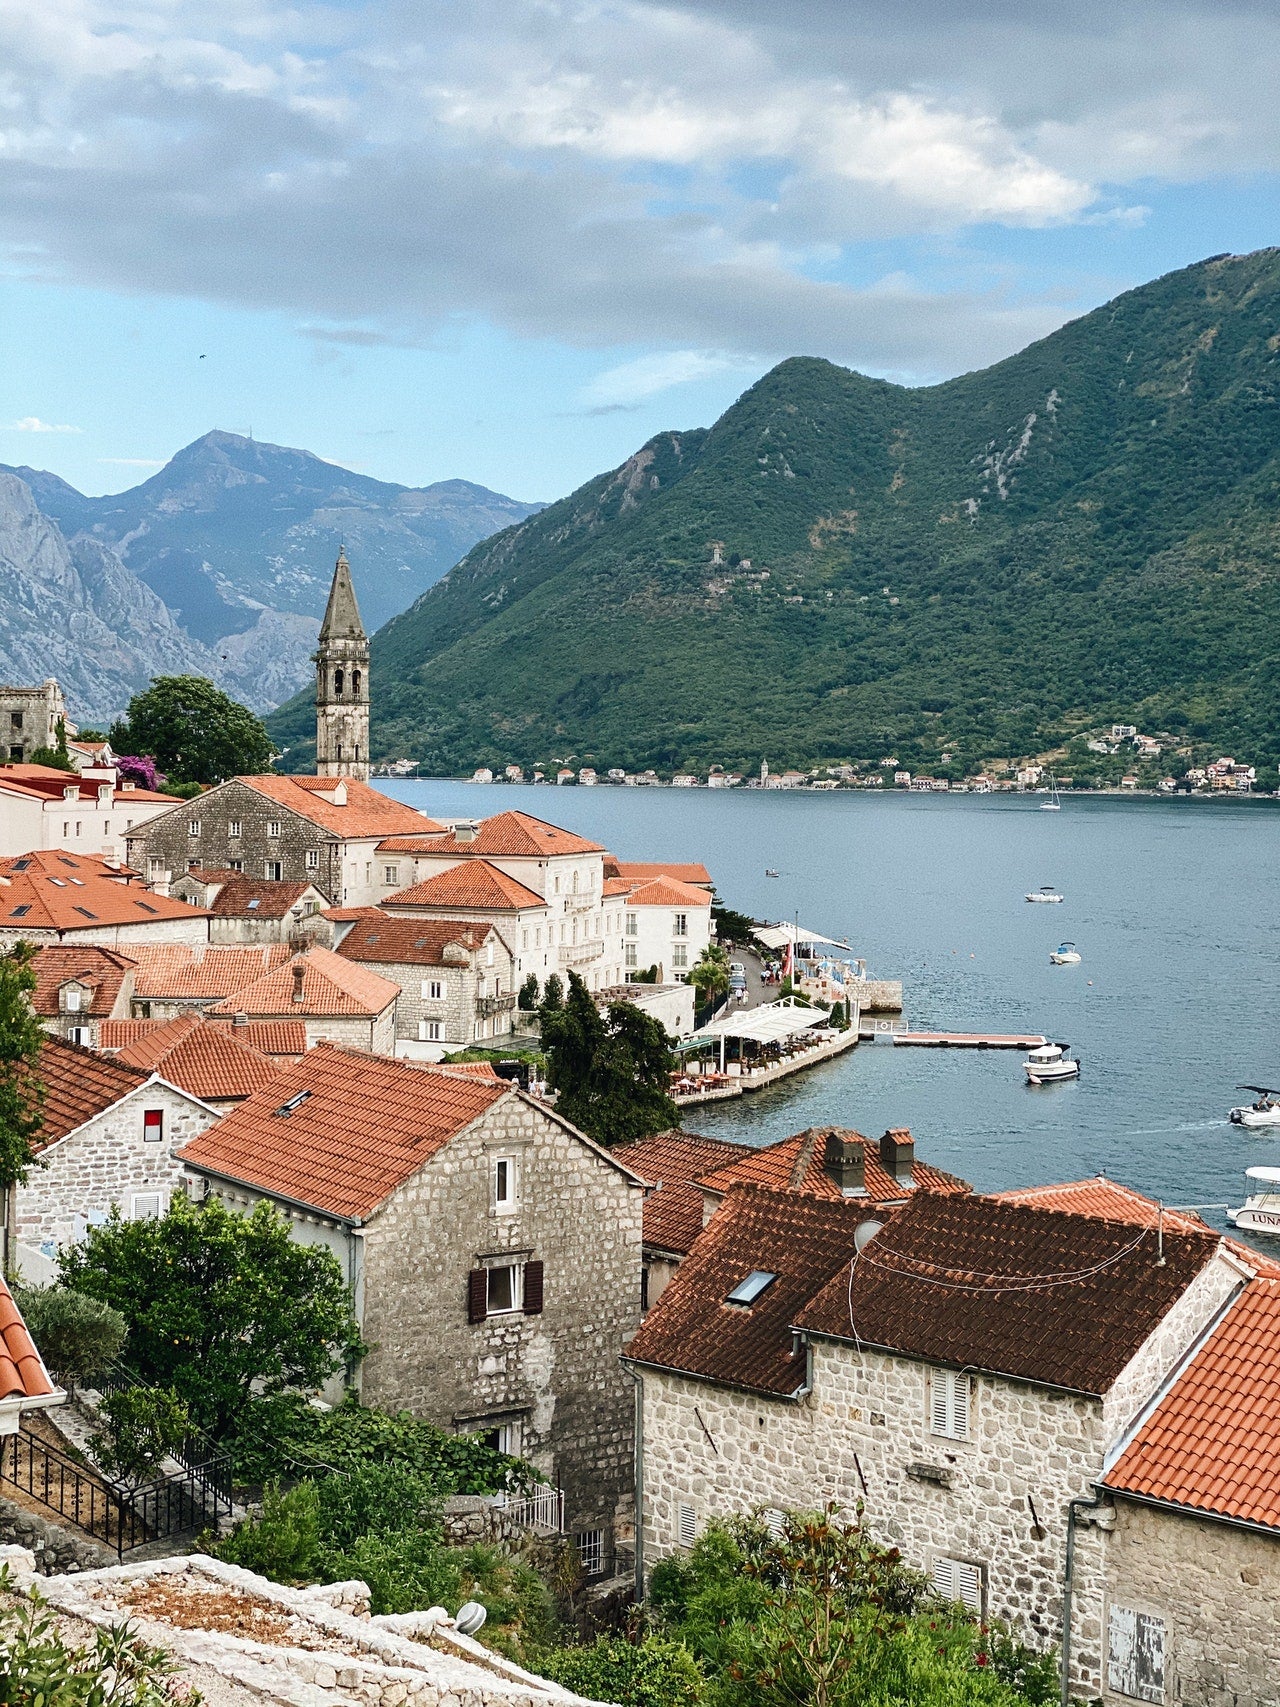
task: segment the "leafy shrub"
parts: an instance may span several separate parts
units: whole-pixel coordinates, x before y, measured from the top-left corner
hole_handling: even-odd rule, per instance
[[[35,1594],[12,1605],[0,1605],[0,1702],[10,1707],[171,1707],[179,1701],[195,1707],[202,1698],[174,1675],[176,1669],[163,1651],[143,1643],[123,1625],[95,1631],[92,1643],[85,1648],[70,1648],[60,1635],[45,1602]],[[0,1591],[13,1592],[15,1588],[7,1570],[0,1571]]]
[[[542,1656],[537,1667],[543,1675],[588,1699],[617,1703],[621,1707],[693,1707],[704,1699],[704,1677],[688,1648],[679,1642],[651,1635],[634,1644],[622,1638],[599,1638],[591,1647],[567,1648]]]
[[[401,1462],[362,1464],[345,1475],[331,1475],[318,1482],[320,1532],[326,1544],[340,1550],[354,1546],[362,1536],[393,1534],[436,1525],[436,1487],[433,1480]]]
[[[31,1335],[53,1377],[66,1386],[90,1386],[114,1363],[126,1340],[127,1328],[124,1316],[102,1300],[63,1286],[36,1287],[19,1286],[14,1293]]]
[[[260,1513],[244,1520],[222,1541],[210,1544],[212,1552],[223,1559],[278,1582],[289,1583],[311,1578],[320,1554],[319,1498],[315,1483],[304,1481],[285,1492],[275,1483],[266,1488]]]
[[[188,1407],[171,1388],[130,1387],[105,1396],[100,1407],[105,1427],[92,1434],[88,1441],[101,1468],[109,1477],[135,1486],[158,1475],[162,1460],[182,1444],[191,1430]]]
[[[383,1534],[369,1533],[355,1539],[348,1549],[323,1553],[318,1579],[333,1582],[355,1577],[367,1583],[371,1591],[371,1610],[378,1615],[403,1613],[442,1604],[454,1612],[466,1597],[462,1589],[462,1567],[458,1551],[443,1544],[438,1532],[404,1530]]]

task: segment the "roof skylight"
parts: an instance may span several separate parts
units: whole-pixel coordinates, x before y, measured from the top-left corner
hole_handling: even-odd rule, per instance
[[[752,1306],[777,1277],[774,1272],[764,1271],[753,1271],[727,1295],[726,1301],[733,1304]]]

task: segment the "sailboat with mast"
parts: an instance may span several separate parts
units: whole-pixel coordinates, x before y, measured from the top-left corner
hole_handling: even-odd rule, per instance
[[[1051,798],[1040,803],[1040,811],[1061,811],[1061,805],[1058,787],[1055,776],[1050,772],[1050,786]]]

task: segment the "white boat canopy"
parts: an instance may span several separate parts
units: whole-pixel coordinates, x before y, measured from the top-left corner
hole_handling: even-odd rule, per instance
[[[770,949],[780,949],[792,943],[801,944],[820,944],[850,952],[848,944],[808,930],[788,922],[782,922],[776,925],[757,926],[753,933],[757,940]]]
[[[828,1009],[795,1005],[784,1001],[734,1013],[728,1012],[718,1017],[693,1035],[693,1041],[719,1039],[729,1037],[763,1043],[778,1042],[801,1033],[828,1018]]]
[[[1272,1166],[1255,1166],[1245,1170],[1246,1178],[1280,1185],[1280,1167]]]

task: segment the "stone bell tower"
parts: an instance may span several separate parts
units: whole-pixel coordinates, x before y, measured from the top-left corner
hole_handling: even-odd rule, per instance
[[[362,624],[351,579],[349,564],[343,548],[337,559],[331,589],[314,656],[316,667],[316,771],[319,776],[345,776],[367,779],[369,772],[369,643]]]

